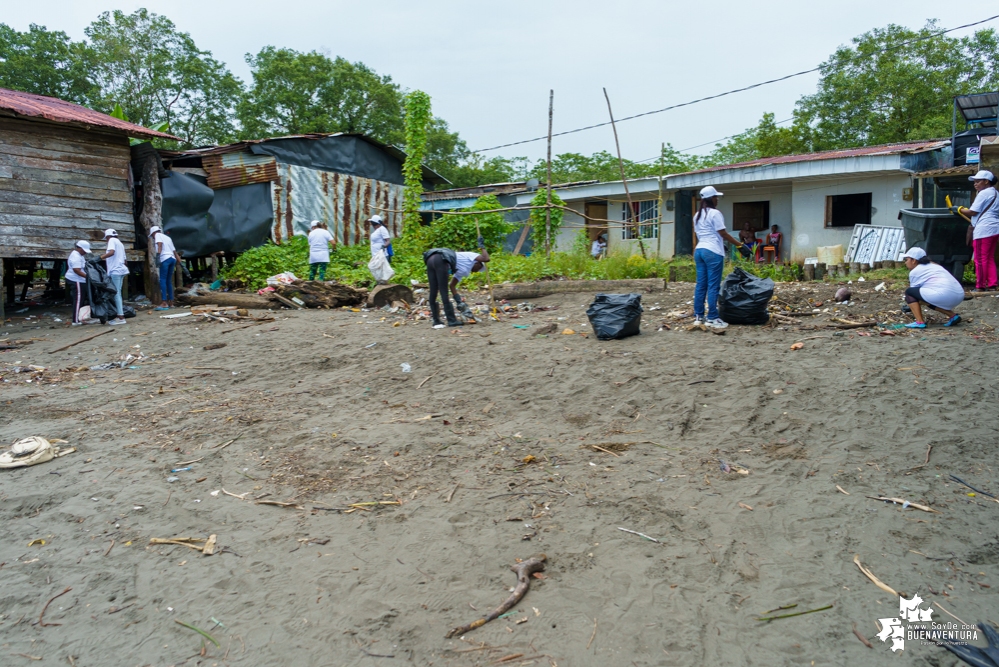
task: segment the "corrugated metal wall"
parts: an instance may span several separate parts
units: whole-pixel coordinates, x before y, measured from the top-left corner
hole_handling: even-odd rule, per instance
[[[365,242],[365,221],[375,214],[381,215],[391,235],[396,238],[402,230],[402,214],[383,209],[401,210],[404,186],[360,177],[318,170],[278,162],[277,167],[277,180],[272,183],[274,214],[273,240],[278,243],[296,234],[308,234],[312,219],[326,223],[337,244],[353,245]]]

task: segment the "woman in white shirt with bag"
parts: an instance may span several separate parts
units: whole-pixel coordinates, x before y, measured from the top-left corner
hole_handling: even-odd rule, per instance
[[[995,253],[999,238],[999,195],[995,187],[997,181],[992,172],[983,170],[968,178],[973,182],[977,194],[971,207],[956,207],[956,212],[964,217],[970,217],[972,227],[968,229],[968,243],[973,249],[976,283],[975,291],[990,291],[999,288],[999,278],[995,261]]]
[[[923,248],[913,247],[903,256],[907,267],[910,271],[909,277],[910,287],[905,290],[905,299],[916,321],[904,325],[908,328],[921,329],[926,327],[922,307],[922,303],[948,317],[945,327],[949,327],[959,323],[962,319],[953,309],[964,300],[964,290],[960,283],[943,267],[929,261]]]
[[[723,215],[717,210],[718,198],[723,195],[712,186],[706,186],[700,190],[700,209],[694,218],[694,230],[698,241],[694,254],[696,273],[696,283],[694,301],[695,327],[722,330],[729,325],[718,316],[717,303],[725,258],[723,240],[740,247],[742,243],[727,232]],[[706,320],[704,304],[706,296],[708,305]]]

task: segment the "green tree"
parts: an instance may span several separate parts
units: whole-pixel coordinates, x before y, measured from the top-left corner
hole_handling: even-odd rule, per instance
[[[956,38],[939,34],[938,21],[930,20],[919,32],[895,25],[873,30],[854,38],[852,45],[841,47],[822,65],[818,92],[800,99],[796,107],[796,132],[808,130],[810,134],[799,137],[814,150],[819,150],[944,137],[951,135],[952,99],[955,95],[996,90],[999,86],[999,46],[995,29],[981,30],[970,36]]]
[[[427,134],[431,119],[431,101],[429,96],[421,91],[414,91],[405,97],[406,113],[405,134],[407,153],[403,169],[405,184],[403,199],[404,216],[403,233],[410,233],[420,228],[421,222],[419,211],[423,189],[423,174],[422,170],[427,143]]]
[[[588,156],[576,153],[560,153],[552,159],[552,183],[556,184],[587,180],[610,181],[620,180],[620,172],[617,157],[606,151],[600,151]],[[638,163],[623,159],[626,177],[633,178],[657,174],[658,166],[654,163]],[[547,166],[545,160],[538,160],[529,172],[530,177],[538,178],[543,183],[547,181]]]
[[[352,63],[342,58],[333,59],[315,51],[304,53],[290,49],[267,46],[255,55],[247,55],[246,59],[252,70],[252,85],[239,105],[238,112],[244,138],[257,138],[287,134],[351,132],[366,134],[385,142],[399,141],[404,133],[402,92],[389,76],[381,76],[362,63]]]
[[[89,59],[86,44],[71,41],[65,33],[60,31],[49,31],[43,26],[32,24],[27,32],[20,32],[4,24],[0,24],[0,87],[8,88],[57,98],[84,105],[90,104],[97,95],[97,87],[91,79],[86,63]]]
[[[748,161],[760,158],[808,152],[811,150],[810,129],[807,125],[799,124],[789,128],[778,127],[773,113],[767,112],[757,126],[753,127],[721,144],[716,144],[715,149],[701,162],[705,165],[731,164]]]
[[[131,120],[145,127],[167,122],[173,134],[182,138],[187,146],[227,142],[235,136],[234,109],[242,90],[242,84],[210,52],[199,50],[188,33],[180,32],[168,18],[140,9],[129,15],[121,11],[104,12],[85,31],[90,41],[88,64],[91,77],[101,90],[95,107],[109,113],[118,103]]]
[[[487,184],[519,181],[527,179],[530,162],[526,157],[506,158],[500,156],[484,159],[478,154],[471,154],[463,161],[445,164],[444,169],[438,171],[450,181],[451,185],[446,187],[474,187]]]
[[[564,210],[560,208],[550,208],[550,216],[545,208],[533,208],[530,213],[530,223],[532,227],[532,236],[535,252],[545,250],[546,254],[555,249],[556,241],[564,218]],[[531,206],[546,206],[548,202],[547,188],[540,189],[530,202]],[[565,206],[564,202],[553,189],[551,196],[551,205],[556,206]]]

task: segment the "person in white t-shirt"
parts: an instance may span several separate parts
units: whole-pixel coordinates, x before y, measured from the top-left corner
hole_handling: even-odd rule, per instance
[[[956,207],[955,212],[965,217],[970,217],[972,227],[967,230],[968,244],[973,247],[973,257],[976,279],[976,291],[990,291],[999,288],[999,277],[994,257],[996,248],[999,243],[999,195],[995,187],[997,181],[992,172],[983,170],[970,177],[977,194],[971,207]]]
[[[89,324],[99,321],[94,319],[82,321],[80,317],[80,308],[88,303],[85,288],[86,279],[85,268],[86,264],[85,255],[91,251],[91,247],[88,241],[81,240],[76,242],[73,250],[67,258],[68,267],[65,276],[67,286],[70,287],[73,306],[72,326],[79,326],[85,324]]]
[[[708,327],[719,332],[723,330],[729,325],[718,316],[717,303],[725,257],[723,240],[740,247],[745,245],[726,231],[724,216],[717,210],[718,198],[723,195],[712,186],[706,186],[700,190],[700,209],[694,217],[694,231],[698,241],[694,254],[696,273],[696,282],[694,300],[695,327],[701,328]],[[705,319],[705,296],[708,304],[707,315]]]
[[[159,266],[159,277],[161,296],[161,304],[153,310],[161,311],[168,310],[173,306],[174,293],[173,286],[175,265],[182,259],[170,238],[158,225],[150,228],[150,237],[153,250],[157,255]]]
[[[378,253],[385,252],[387,257],[387,248],[391,243],[391,236],[384,224],[381,215],[374,215],[367,221],[372,226],[369,239],[370,243],[371,256],[375,257]]]
[[[330,258],[330,251],[335,242],[333,237],[318,220],[312,220],[311,225],[311,230],[308,236],[308,241],[310,249],[309,262],[309,280],[314,280],[317,272],[321,281],[325,281],[325,274]]]
[[[444,328],[445,324],[441,321],[437,298],[439,294],[444,307],[447,326],[461,326],[462,322],[457,319],[447,293],[449,287],[460,308],[463,301],[457,290],[457,286],[461,280],[474,272],[482,271],[490,260],[489,254],[483,246],[479,252],[457,252],[448,248],[434,248],[424,252],[423,257],[427,269],[429,289],[429,299],[432,316],[432,326],[436,329]],[[452,276],[448,285],[448,274]]]
[[[915,321],[904,326],[908,328],[922,329],[926,327],[922,310],[922,303],[945,315],[949,318],[944,326],[949,327],[959,323],[962,319],[953,309],[963,301],[965,294],[963,288],[950,272],[940,265],[930,262],[924,250],[916,246],[903,255],[906,266],[910,272],[909,277],[910,287],[905,290],[905,300],[909,306]]]
[[[595,259],[600,259],[603,255],[607,246],[605,235],[601,234],[591,243],[591,256]]]
[[[115,301],[117,312],[116,318],[108,321],[108,325],[120,325],[125,324],[122,296],[122,285],[124,278],[129,273],[126,264],[125,249],[123,244],[119,239],[115,229],[106,229],[104,239],[107,243],[107,248],[105,253],[101,255],[101,259],[105,260],[108,273],[116,289]]]

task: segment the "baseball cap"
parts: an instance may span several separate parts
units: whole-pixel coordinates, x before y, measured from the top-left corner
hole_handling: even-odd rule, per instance
[[[107,229],[104,233],[104,239],[106,239],[110,237],[117,237],[118,235],[115,229]]]
[[[700,190],[700,199],[707,199],[718,196],[722,196],[724,193],[719,192],[712,186],[706,186]]]
[[[318,227],[320,227],[321,223],[319,220],[312,220],[310,224],[310,228],[314,229]]]
[[[369,222],[377,224],[383,224],[382,216],[378,215],[374,215],[367,221]]]
[[[155,226],[155,225],[150,228],[149,234],[151,235],[156,233],[162,231],[161,227],[159,226]]]
[[[926,252],[921,248],[914,246],[907,251],[902,257],[914,259],[918,261],[926,257]]]
[[[87,253],[91,252],[91,247],[89,242],[85,240],[80,240],[76,242],[76,247],[77,247],[83,250]]]
[[[991,171],[985,170],[980,170],[974,175],[969,177],[969,181],[982,180],[990,181],[990,182],[995,180],[995,177]]]

